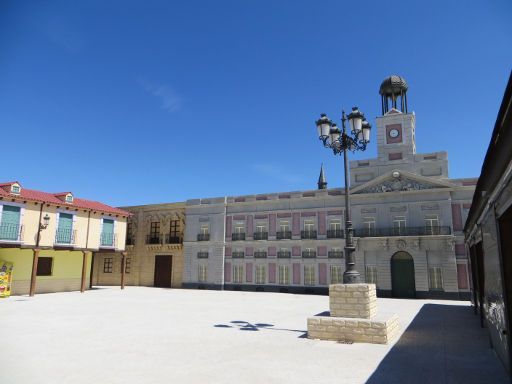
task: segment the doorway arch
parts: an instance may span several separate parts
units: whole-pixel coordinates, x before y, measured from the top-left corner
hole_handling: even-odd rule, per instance
[[[415,286],[414,261],[411,255],[407,252],[403,251],[398,251],[391,258],[391,269],[392,291],[392,297],[397,298],[415,298],[416,294]]]

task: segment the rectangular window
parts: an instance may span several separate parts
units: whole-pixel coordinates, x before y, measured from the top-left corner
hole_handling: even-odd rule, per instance
[[[205,235],[209,234],[209,225],[207,224],[202,224],[200,230],[200,234]]]
[[[265,224],[257,224],[256,227],[256,232],[258,233],[262,233],[267,232],[267,228]]]
[[[341,284],[342,282],[342,267],[338,265],[332,265],[334,266],[330,266],[330,283],[333,284]]]
[[[394,235],[405,235],[406,221],[405,216],[395,216],[393,219],[393,229]]]
[[[339,219],[331,219],[329,225],[329,229],[332,230],[337,230],[341,231],[341,220]]]
[[[280,221],[279,227],[281,232],[286,232],[290,231],[290,226],[289,221]]]
[[[58,244],[73,244],[73,215],[65,213],[59,213],[59,219],[55,242]]]
[[[266,282],[266,269],[264,265],[256,265],[255,270],[255,283],[258,284],[265,284]]]
[[[198,281],[201,282],[206,282],[207,280],[207,265],[203,264],[200,264],[198,267]]]
[[[374,236],[375,234],[376,222],[374,217],[365,217],[363,220],[363,227],[366,233],[366,236]]]
[[[113,271],[113,258],[105,258],[104,261],[103,272],[106,273],[112,273]]]
[[[170,236],[173,237],[179,237],[179,228],[180,230],[179,220],[171,220],[170,223]]]
[[[435,235],[439,234],[439,223],[438,216],[436,215],[426,215],[425,218],[425,227],[426,235]]]
[[[2,214],[0,224],[0,240],[4,240],[19,241],[20,237],[21,229],[20,223],[21,211],[21,207],[7,205],[3,205]]]
[[[315,229],[315,225],[313,220],[305,220],[304,223],[304,230],[307,231],[313,231]]]
[[[125,261],[125,273],[128,274],[131,272],[131,258],[126,258]]]
[[[101,246],[109,247],[113,247],[114,245],[114,220],[112,219],[103,219],[103,223],[101,237]]]
[[[315,266],[313,265],[305,265],[304,268],[304,284],[307,285],[315,285]]]
[[[443,290],[442,271],[441,267],[430,267],[429,270],[429,284],[430,290]]]
[[[53,259],[52,257],[40,257],[38,258],[37,269],[37,276],[50,276],[52,275],[52,271]]]
[[[288,285],[290,284],[289,267],[290,266],[284,265],[280,265],[279,268],[279,280],[278,280],[280,285]]]
[[[243,283],[243,275],[244,269],[243,265],[234,265],[233,268],[233,283],[237,283],[239,284]]]
[[[371,284],[377,284],[377,267],[368,265],[367,267],[366,265],[366,283]]]
[[[240,222],[236,222],[238,223],[235,223],[234,232],[236,234],[241,234],[245,233],[245,224]]]

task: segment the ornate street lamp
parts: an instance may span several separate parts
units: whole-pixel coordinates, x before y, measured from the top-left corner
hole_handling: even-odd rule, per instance
[[[364,115],[359,111],[357,107],[353,107],[351,112],[347,117],[344,110],[342,113],[342,132],[324,113],[316,122],[317,132],[320,140],[322,140],[324,147],[332,149],[334,155],[343,154],[344,164],[345,198],[345,264],[346,268],[343,277],[343,284],[354,284],[360,282],[360,275],[355,268],[355,248],[353,244],[353,231],[351,219],[349,192],[349,172],[347,164],[347,151],[364,151],[369,142],[371,126],[365,119]],[[351,132],[346,134],[346,124],[347,118],[350,124]]]

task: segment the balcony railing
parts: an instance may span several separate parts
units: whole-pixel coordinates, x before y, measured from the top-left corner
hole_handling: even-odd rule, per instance
[[[242,251],[233,251],[232,254],[232,258],[244,258],[244,252]]]
[[[267,258],[267,252],[265,251],[255,251],[254,254],[254,258]]]
[[[166,234],[165,237],[165,244],[181,244],[182,242],[182,237],[178,236],[175,234]]]
[[[332,250],[328,252],[328,258],[343,258],[343,252],[341,251],[332,251]]]
[[[135,245],[135,238],[131,235],[127,235],[126,240],[126,245]]]
[[[276,237],[278,240],[285,239],[290,239],[292,238],[292,234],[291,231],[279,231],[276,233]]]
[[[315,230],[303,230],[305,231],[301,231],[301,238],[304,239],[316,239],[317,237],[317,231]]]
[[[278,251],[277,253],[277,257],[280,258],[291,258],[291,252],[289,251]]]
[[[146,236],[146,244],[161,244],[162,242],[162,238],[160,234],[150,234]]]
[[[210,234],[208,233],[201,233],[203,234],[198,234],[197,237],[197,241],[209,241],[210,239]]]
[[[232,240],[234,241],[238,241],[245,240],[245,233],[233,233],[232,236]]]
[[[327,238],[344,238],[344,231],[340,229],[329,229],[331,230],[327,230]]]
[[[316,251],[302,251],[302,258],[316,258]]]
[[[204,259],[209,257],[209,252],[197,252],[197,258]]]
[[[23,225],[6,223],[2,223],[1,225],[0,223],[0,240],[5,241],[15,241],[17,242],[22,241],[23,229]]]
[[[75,244],[76,234],[76,230],[60,228],[56,230],[55,243],[57,245],[73,245]]]
[[[416,227],[384,228],[363,228],[354,230],[354,237],[381,237],[404,236],[426,236],[447,235],[451,235],[451,227],[447,226],[426,226],[422,227]]]
[[[253,235],[254,240],[267,240],[268,238],[268,232],[255,232]]]
[[[108,232],[102,232],[100,238],[100,247],[102,247],[111,248],[116,246],[116,241],[117,237],[116,234]]]

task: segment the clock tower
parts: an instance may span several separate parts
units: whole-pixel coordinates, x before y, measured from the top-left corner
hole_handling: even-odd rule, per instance
[[[408,113],[407,96],[408,84],[401,76],[393,75],[384,80],[381,85],[379,92],[381,96],[382,106],[382,116],[376,118],[377,132],[378,159],[385,162],[392,161],[397,162],[411,160],[416,152],[415,137],[415,113]]]

